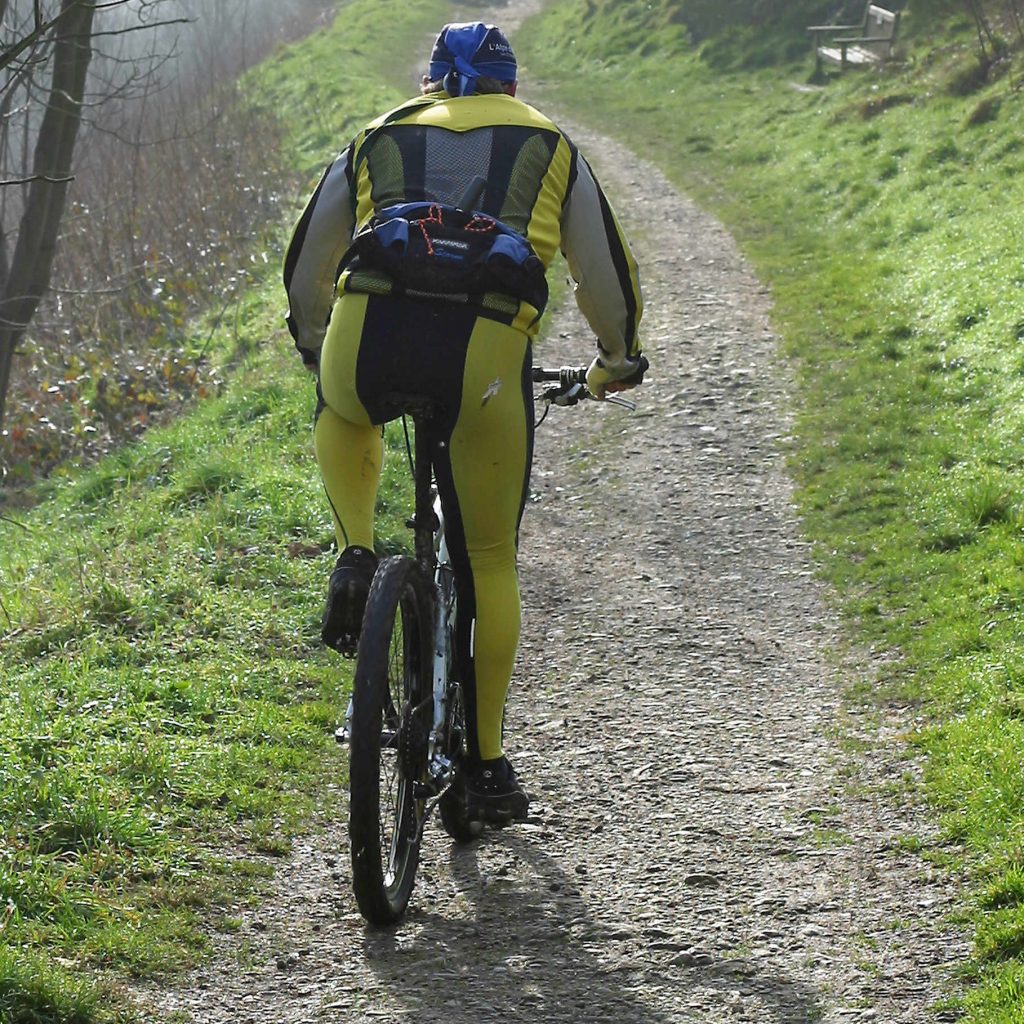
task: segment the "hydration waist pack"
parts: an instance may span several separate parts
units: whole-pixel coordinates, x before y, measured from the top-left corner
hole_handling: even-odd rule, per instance
[[[547,303],[548,291],[543,264],[526,239],[493,217],[442,204],[421,202],[395,205],[382,209],[356,237],[341,262],[339,271],[377,270],[386,273],[403,292],[466,301],[488,292],[497,292],[529,303],[540,312]]]

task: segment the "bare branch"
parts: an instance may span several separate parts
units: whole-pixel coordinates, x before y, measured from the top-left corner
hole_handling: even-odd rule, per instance
[[[0,50],[0,70],[10,65],[24,52],[62,23],[73,12],[88,9],[96,12],[124,6],[131,0],[111,0],[89,3],[83,0],[64,5],[50,20],[44,20],[39,0],[34,1],[34,28],[20,40],[8,47]],[[96,36],[118,35],[144,28],[158,27],[163,24],[189,23],[191,19],[174,19],[163,23],[158,22],[106,32],[96,33]]]
[[[110,37],[122,37],[135,32],[150,31],[155,28],[184,24],[192,24],[194,19],[184,18],[179,18],[158,22],[153,22],[123,27],[106,31],[97,31],[89,34],[88,39],[93,40]],[[60,34],[55,38],[64,39],[72,39],[76,37],[69,34]],[[0,70],[4,65],[0,61]]]
[[[116,29],[104,32],[98,32],[92,33],[91,38],[95,39],[113,36],[123,36],[133,32],[142,31],[149,31],[155,28],[183,24],[192,24],[195,19],[183,18],[169,19],[165,21],[148,23]]]
[[[20,54],[29,48],[76,9],[81,8],[81,4],[64,5],[53,18],[48,21],[44,21],[39,0],[34,3],[34,16],[35,26],[27,35],[11,46],[0,51],[0,70],[14,62]]]
[[[28,177],[15,179],[0,180],[0,187],[24,185],[39,182],[46,182],[54,184],[65,184],[75,180],[74,175],[63,177],[56,177],[44,174],[39,174]]]

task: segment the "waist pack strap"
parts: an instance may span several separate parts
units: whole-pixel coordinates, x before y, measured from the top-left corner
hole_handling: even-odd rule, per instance
[[[487,215],[437,203],[409,203],[385,208],[358,234],[339,265],[339,272],[369,269],[384,272],[404,291],[451,296],[498,292],[528,302],[541,312],[549,298],[544,266],[526,239],[498,220]]]

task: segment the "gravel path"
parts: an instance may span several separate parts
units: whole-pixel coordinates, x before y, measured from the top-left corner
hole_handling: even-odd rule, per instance
[[[935,1009],[968,945],[946,922],[956,897],[951,885],[899,842],[933,833],[905,783],[918,767],[904,758],[898,734],[909,726],[900,709],[862,714],[843,709],[842,691],[859,676],[827,607],[794,512],[782,455],[789,384],[768,324],[769,299],[720,225],[675,191],[658,171],[609,140],[561,120],[600,174],[642,263],[648,311],[644,334],[653,369],[636,414],[597,405],[553,412],[539,432],[533,492],[523,530],[524,637],[508,721],[508,747],[535,800],[531,821],[458,849],[431,827],[409,918],[394,931],[368,931],[351,899],[345,835],[338,827],[305,840],[280,868],[275,895],[221,945],[219,961],[171,991],[139,993],[160,1014],[195,1022],[390,1022],[692,1024],[873,1021],[906,1024],[956,1019]],[[551,366],[589,358],[588,333],[573,308],[557,311],[537,360]],[[685,240],[678,252],[664,249],[665,237]]]

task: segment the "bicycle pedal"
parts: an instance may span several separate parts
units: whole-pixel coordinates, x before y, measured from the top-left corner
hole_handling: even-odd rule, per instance
[[[359,635],[357,633],[344,633],[324,645],[347,659],[353,659],[357,656]]]

